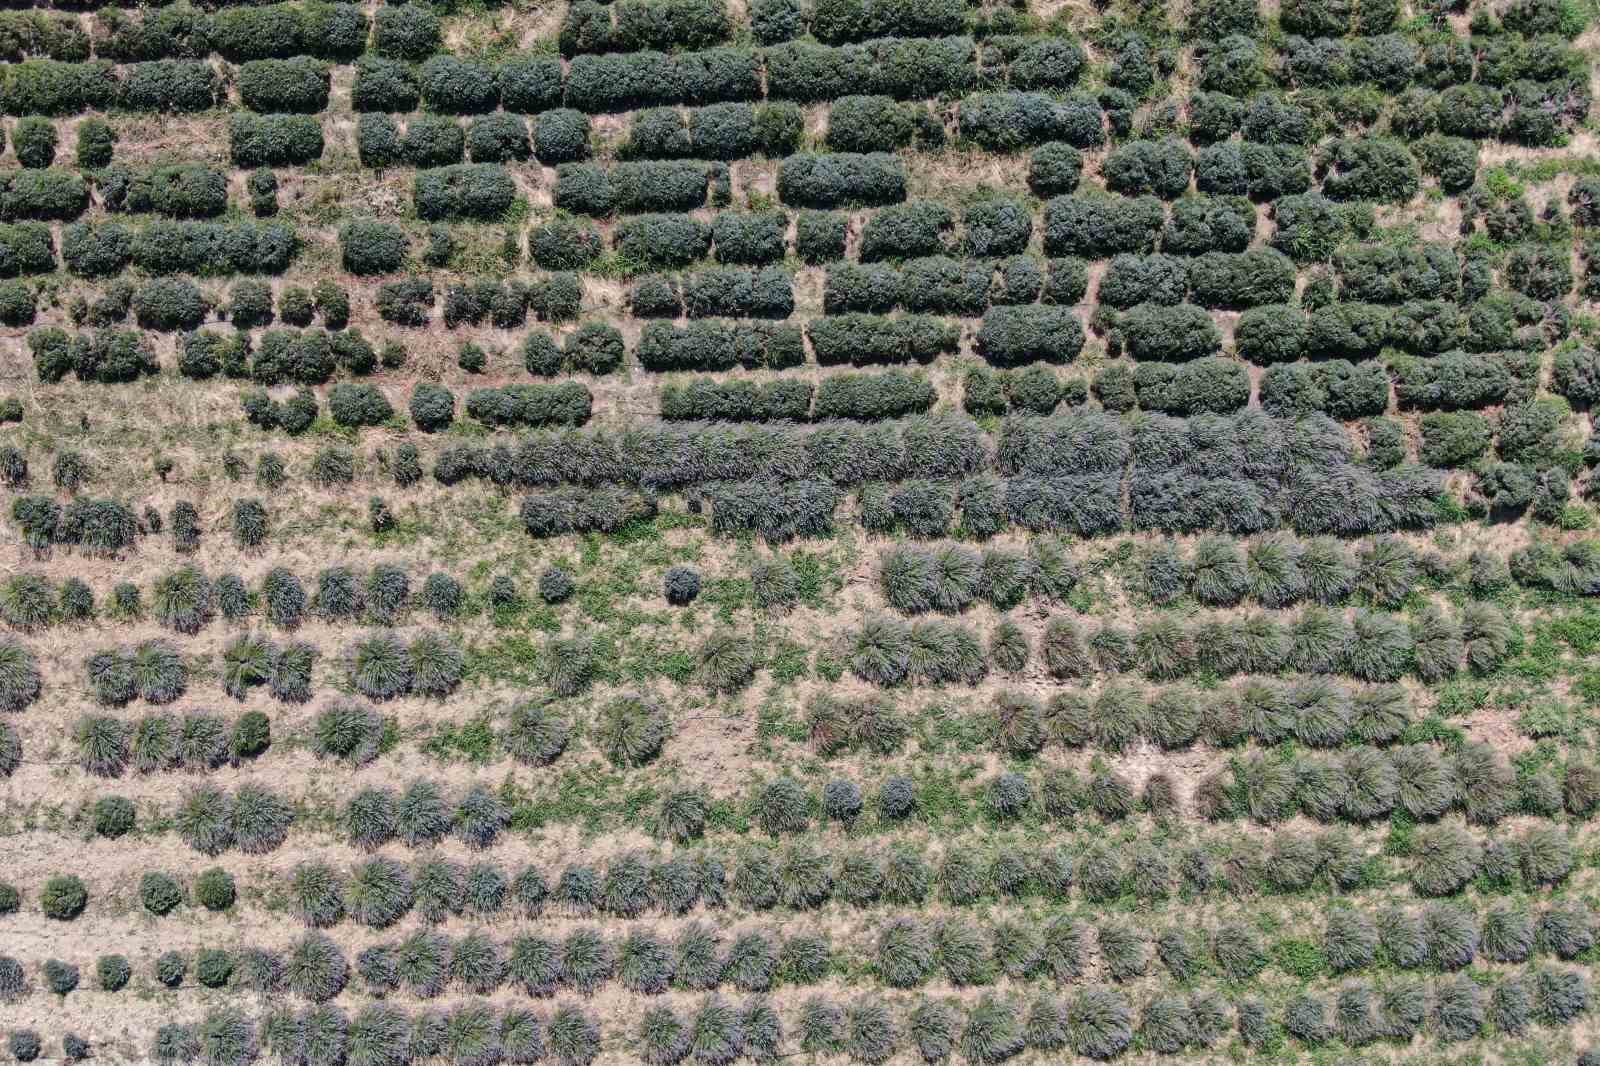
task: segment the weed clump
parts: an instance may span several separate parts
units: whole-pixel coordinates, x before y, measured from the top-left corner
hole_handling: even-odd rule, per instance
[[[293,808],[282,797],[260,785],[248,783],[235,790],[232,807],[232,835],[239,848],[247,854],[263,854],[273,851],[283,843],[294,816]]]
[[[645,696],[630,696],[613,700],[602,709],[595,731],[596,741],[613,765],[619,767],[636,767],[648,763],[659,755],[670,729],[665,710],[657,703]]]
[[[585,690],[593,681],[597,665],[596,660],[597,651],[593,640],[586,634],[579,633],[569,637],[552,636],[546,643],[544,651],[545,679],[557,696],[573,696]]]
[[[1574,858],[1571,842],[1566,833],[1556,826],[1541,826],[1529,830],[1518,843],[1517,851],[1521,872],[1525,883],[1534,886],[1546,886],[1560,883],[1565,880],[1573,868]]]
[[[926,1064],[947,1061],[955,1047],[960,1019],[956,1008],[948,1001],[925,998],[912,1010],[907,1019],[907,1032],[913,1045]]]
[[[1419,829],[1412,844],[1413,864],[1411,878],[1413,888],[1422,895],[1431,896],[1452,895],[1466,885],[1477,872],[1482,852],[1476,840],[1461,827],[1447,823]]]
[[[314,928],[326,928],[338,923],[347,912],[342,879],[328,864],[320,862],[308,862],[297,865],[291,877],[291,896],[294,909],[303,922]]]
[[[803,831],[809,823],[811,798],[802,785],[791,778],[781,776],[759,789],[753,804],[754,817],[763,830],[774,837],[784,834]]]
[[[370,707],[348,702],[340,702],[329,706],[319,713],[313,724],[311,748],[318,757],[338,759],[352,766],[364,765],[376,757],[384,734],[384,723],[382,717]]]
[[[1486,1017],[1486,997],[1478,986],[1465,977],[1448,978],[1436,986],[1432,1018],[1433,1031],[1445,1042],[1457,1042],[1473,1038],[1480,1033]]]
[[[370,699],[381,701],[397,697],[410,689],[414,680],[414,667],[406,648],[393,633],[376,633],[356,643],[348,655],[348,669],[351,686],[360,694]]]

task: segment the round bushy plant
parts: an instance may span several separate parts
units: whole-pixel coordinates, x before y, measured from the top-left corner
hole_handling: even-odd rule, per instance
[[[271,721],[263,711],[247,711],[236,720],[228,740],[228,751],[235,760],[255,758],[271,746]]]
[[[1517,851],[1524,880],[1531,885],[1553,885],[1565,880],[1573,868],[1574,858],[1571,841],[1563,830],[1555,826],[1539,826],[1528,831],[1519,843]]]
[[[506,879],[495,866],[487,863],[477,863],[467,869],[464,882],[465,892],[465,911],[480,915],[490,915],[499,913],[504,905],[507,889]]]
[[[30,1029],[18,1029],[10,1032],[7,1038],[7,1048],[15,1060],[20,1063],[28,1063],[37,1059],[41,1050],[41,1042],[37,1033]]]
[[[201,1053],[200,1039],[193,1026],[175,1023],[161,1025],[156,1034],[151,1055],[162,1066],[171,1066],[196,1061]]]
[[[97,985],[102,991],[116,992],[125,988],[131,977],[131,967],[126,957],[119,954],[102,955],[97,959],[96,966]]]
[[[182,984],[188,972],[188,957],[180,951],[168,951],[157,957],[154,967],[154,976],[159,983],[169,988],[176,988]]]
[[[345,224],[339,234],[344,269],[351,274],[367,276],[395,273],[403,267],[408,248],[404,232],[394,225],[370,219],[355,219]]]
[[[22,745],[20,737],[14,727],[6,723],[0,723],[0,779],[7,778],[20,766],[22,759]]]
[[[779,554],[753,564],[751,571],[751,590],[756,604],[764,610],[783,611],[794,606],[800,599],[800,582],[798,573],[788,559]]]
[[[314,753],[320,757],[340,759],[354,766],[364,765],[376,757],[384,732],[384,720],[373,708],[355,703],[342,701],[327,707],[317,715],[312,728],[311,746]]]
[[[259,547],[265,541],[268,531],[268,515],[264,505],[259,499],[242,499],[235,501],[232,511],[232,527],[234,540],[242,548],[250,548]]]
[[[469,846],[481,848],[490,845],[510,822],[510,811],[498,797],[482,785],[475,785],[466,792],[458,803],[454,815],[455,834]]]
[[[208,910],[221,911],[231,907],[236,898],[236,889],[233,877],[226,871],[219,867],[213,867],[201,872],[195,880],[193,888],[196,901]]]
[[[360,923],[371,928],[385,928],[393,924],[412,908],[414,901],[414,886],[410,875],[397,863],[387,858],[375,858],[358,866],[352,875],[347,902],[351,916]]]
[[[575,590],[575,582],[569,573],[561,567],[549,567],[541,573],[538,583],[540,596],[545,602],[553,605],[562,603],[571,598]]]
[[[546,1036],[550,1052],[558,1066],[588,1066],[599,1055],[601,1044],[601,1032],[598,1021],[574,1003],[563,1003],[557,1007],[549,1019]],[[749,1047],[750,1033],[746,1028],[746,1046]]]
[[[354,794],[345,806],[343,821],[346,832],[353,843],[365,849],[375,848],[393,838],[396,832],[397,820],[396,797],[392,791],[384,788],[365,788]]]
[[[392,632],[379,632],[357,642],[352,649],[349,658],[349,674],[352,687],[359,693],[373,700],[388,700],[403,694],[411,688],[414,677],[412,661],[406,648]]]
[[[451,824],[450,810],[438,786],[428,780],[418,779],[409,784],[401,795],[395,811],[396,831],[400,840],[410,846],[436,842],[448,834]]]
[[[753,805],[753,813],[757,822],[764,831],[774,836],[786,833],[803,831],[809,823],[811,798],[800,783],[789,777],[779,777],[758,790]]]
[[[231,954],[223,948],[203,948],[196,955],[195,968],[196,978],[202,986],[209,988],[222,988],[228,984],[234,973],[235,963]]]
[[[692,567],[679,565],[669,568],[664,577],[664,592],[668,603],[677,606],[686,606],[699,596],[701,585],[700,573]]]
[[[294,909],[303,922],[313,927],[322,928],[336,924],[345,914],[344,886],[340,877],[330,866],[321,862],[300,863],[294,870],[291,880],[290,891]]]
[[[1497,904],[1484,915],[1480,935],[1480,944],[1483,954],[1492,961],[1504,963],[1521,963],[1529,957],[1535,945],[1536,933],[1534,921],[1526,911],[1513,905]]]
[[[344,954],[332,940],[320,932],[311,932],[296,943],[290,951],[285,966],[284,977],[289,990],[316,1003],[326,1002],[342,990],[348,976],[348,966]]]
[[[501,574],[495,576],[491,581],[488,592],[489,604],[497,610],[504,610],[516,607],[521,601],[521,596],[514,580],[509,575]]]
[[[75,965],[52,957],[43,964],[42,971],[46,985],[52,993],[62,996],[67,995],[78,987],[80,976],[79,968]]]
[[[149,913],[158,916],[166,916],[184,901],[184,894],[181,886],[175,878],[163,872],[149,872],[142,877],[139,891],[141,903]]]
[[[1018,773],[1006,772],[995,777],[990,783],[988,790],[988,801],[991,812],[1000,818],[1011,818],[1019,816],[1027,810],[1033,799],[1032,788],[1026,777]]]
[[[16,712],[22,710],[36,700],[42,689],[41,674],[35,657],[31,650],[20,642],[10,638],[0,638],[0,712]]]
[[[76,163],[80,169],[89,170],[103,169],[111,163],[117,138],[112,128],[102,118],[92,117],[83,121],[78,128],[76,146]]]
[[[730,630],[724,629],[712,632],[701,645],[698,652],[698,664],[701,676],[707,686],[714,692],[727,694],[737,692],[749,686],[759,665],[754,640]]]
[[[111,839],[119,838],[134,829],[136,814],[133,803],[125,797],[117,795],[103,797],[96,801],[92,809],[92,814],[94,829],[97,835]]]
[[[88,891],[81,878],[73,874],[51,876],[45,883],[39,897],[41,909],[46,917],[60,921],[67,921],[77,918],[84,910],[88,901]]]
[[[237,789],[234,795],[232,828],[235,840],[243,852],[254,855],[272,852],[284,842],[295,813],[291,805],[276,793],[258,784],[246,783]]]
[[[644,1010],[640,1016],[636,1032],[640,1057],[649,1066],[671,1066],[684,1060],[689,1053],[690,1035],[687,1025],[669,1006],[653,1006]]]
[[[675,789],[663,798],[658,818],[661,833],[677,842],[682,843],[697,839],[704,833],[708,811],[706,800],[700,792],[692,789]]]
[[[514,708],[510,713],[506,729],[501,733],[501,743],[512,757],[527,765],[542,766],[551,764],[565,752],[571,735],[571,724],[555,707],[543,702],[530,702]]]
[[[20,962],[12,956],[0,955],[0,1003],[12,1003],[22,997],[28,990],[28,982],[26,972]]]
[[[879,790],[878,805],[880,817],[889,821],[897,821],[907,817],[916,811],[917,795],[915,783],[909,778],[894,775],[884,781]]]
[[[863,801],[860,787],[854,782],[847,779],[834,779],[826,783],[823,790],[823,809],[829,819],[848,825],[854,822],[861,812]]]
[[[1412,846],[1413,862],[1412,885],[1420,894],[1431,896],[1441,896],[1453,894],[1466,884],[1476,872],[1482,852],[1475,839],[1459,826],[1442,824],[1418,830]]]
[[[465,594],[459,582],[449,574],[436,571],[425,579],[421,595],[422,604],[441,622],[457,617],[463,608]]]
[[[50,167],[55,158],[58,142],[58,136],[54,123],[48,118],[36,115],[22,118],[12,130],[12,144],[19,164],[25,169],[42,169]]]
[[[642,766],[658,756],[670,731],[670,724],[664,708],[654,700],[642,695],[620,697],[607,703],[600,713],[594,732],[596,743],[615,767]]]

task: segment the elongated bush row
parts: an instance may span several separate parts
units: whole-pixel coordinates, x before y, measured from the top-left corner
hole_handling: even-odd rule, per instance
[[[1200,841],[1174,855],[1149,845],[1091,846],[1075,856],[1055,848],[1032,858],[1004,846],[987,852],[948,849],[940,862],[904,846],[883,855],[848,847],[829,855],[808,844],[751,848],[730,856],[704,852],[654,860],[629,852],[601,867],[570,865],[558,873],[527,866],[514,875],[482,861],[468,866],[426,858],[410,869],[388,858],[370,859],[343,873],[314,863],[297,870],[283,889],[301,901],[303,919],[315,927],[350,918],[371,928],[386,929],[414,910],[430,924],[454,915],[494,916],[511,907],[532,915],[551,905],[578,915],[681,915],[700,902],[716,908],[729,898],[747,909],[814,911],[834,901],[856,907],[921,904],[935,893],[962,908],[992,897],[1065,899],[1075,881],[1086,900],[1160,900],[1175,892],[1299,892],[1319,883],[1348,892],[1369,883],[1382,859],[1339,831],[1310,834],[1284,828],[1251,845],[1225,838]],[[1532,918],[1486,912],[1481,922],[1455,907],[1371,917],[1340,911],[1328,917],[1324,942],[1329,964],[1342,971],[1368,966],[1379,947],[1408,969],[1471,953],[1579,955],[1595,942],[1594,914],[1562,904]],[[1418,835],[1418,852],[1403,862],[1420,893],[1447,894],[1462,875],[1483,854],[1483,876],[1534,884],[1559,882],[1571,868],[1571,854],[1560,839],[1536,832],[1525,835],[1515,854],[1503,860],[1443,822]],[[510,813],[496,796],[481,788],[467,791],[453,810],[443,792],[426,782],[413,782],[368,845],[398,838],[409,845],[433,843],[453,830],[469,842],[493,843]],[[1080,792],[1046,777],[1039,803],[1046,818],[1059,819],[1092,810],[1109,819],[1125,817],[1135,802],[1126,783],[1106,774]],[[186,839],[213,852],[229,847],[237,827],[227,794],[201,787],[187,797],[177,819]],[[808,823],[812,799],[780,779],[754,797],[752,816],[780,835]],[[1060,931],[998,925],[993,932],[994,959],[1008,972],[1055,964],[1029,944],[1036,934],[1048,944]],[[1258,934],[1240,926],[1222,926],[1213,936],[1218,962],[1248,977],[1270,960]],[[1259,813],[1275,787],[1292,800],[1296,775],[1273,782],[1263,762],[1225,795]],[[791,974],[825,974],[825,947],[794,943],[781,953]],[[861,791],[842,779],[824,793],[822,808],[833,819],[862,809]],[[1101,935],[1131,963],[1148,966],[1148,953],[1128,929]],[[986,939],[962,931],[962,966],[983,964]],[[883,927],[881,952],[916,934],[898,919]],[[195,886],[196,901],[226,908],[232,895],[215,896],[203,877]],[[1204,815],[1220,813],[1202,794],[1194,800]],[[1187,947],[1157,943],[1162,961]],[[1013,774],[1007,788],[1032,789],[1026,778]],[[584,949],[602,961],[610,952],[603,944]],[[988,782],[982,800],[992,804],[999,783]],[[1413,925],[1414,950],[1396,939]],[[930,956],[910,972],[945,964]],[[367,818],[372,804],[364,798],[358,808]]]
[[[375,700],[386,700],[409,694],[443,697],[453,691],[461,681],[465,666],[462,652],[450,639],[431,632],[424,632],[405,645],[390,631],[379,631],[351,646],[345,657],[350,684],[360,694]]]
[[[640,161],[618,163],[610,167],[585,163],[564,163],[559,167],[554,198],[556,205],[575,214],[603,217],[618,212],[629,214],[682,211],[704,206],[717,173],[716,166],[697,162]]]
[[[797,154],[785,160],[780,167],[778,178],[778,196],[786,203],[801,207],[826,208],[894,204],[906,199],[906,175],[903,165],[891,155],[880,153],[829,153],[825,154]]]
[[[316,115],[271,113],[263,114],[240,112],[230,116],[228,126],[229,156],[235,166],[244,167],[300,166],[319,160],[324,148],[324,137],[320,121]]]
[[[243,223],[173,221],[151,222],[135,230],[120,223],[76,223],[62,233],[62,260],[71,272],[88,278],[114,275],[130,263],[152,274],[194,273],[199,274],[278,274],[287,268],[299,247],[293,228],[283,223]]]
[[[235,845],[248,854],[262,854],[276,849],[284,841],[293,818],[293,809],[280,796],[258,785],[249,784],[239,787],[232,796],[213,786],[200,786],[188,791],[180,803],[175,819],[177,830],[186,843],[203,854],[216,855]]]
[[[418,215],[425,220],[464,219],[492,220],[499,217],[511,206],[516,194],[515,186],[505,168],[496,164],[475,163],[440,167],[419,171],[413,183],[413,197]]]
[[[683,385],[668,385],[662,391],[660,408],[663,419],[670,421],[786,421],[805,420],[810,417],[814,388],[809,382],[779,381],[758,384],[744,381],[725,382],[702,377]]]
[[[559,425],[581,426],[589,420],[594,399],[588,388],[578,382],[565,382],[558,384],[516,384],[494,389],[477,389],[468,395],[465,406],[465,413],[490,427],[541,427]]]
[[[764,368],[778,370],[801,365],[805,360],[803,339],[799,330],[791,326],[754,323],[737,325],[713,322],[691,322],[681,328],[661,322],[645,325],[636,353],[639,362],[648,371],[694,370],[715,371],[744,367],[748,369]]]
[[[121,649],[98,652],[86,660],[86,669],[97,700],[104,705],[120,706],[136,698],[159,704],[169,703],[183,695],[188,685],[188,668],[176,648],[166,641],[152,640],[141,643],[130,650]]]
[[[1285,524],[1311,536],[1425,528],[1436,520],[1439,480],[1433,472],[1406,466],[1377,471],[1359,462],[1342,427],[1315,418],[1290,422],[1247,410],[1234,415],[1181,419],[1150,417],[1131,435],[1126,424],[1099,411],[1009,420],[1002,427],[994,466],[1014,479],[1005,487],[1005,510],[1025,528],[1099,535],[1126,527],[1184,532],[1209,528],[1246,534]],[[754,479],[801,484],[821,476],[838,485],[923,476],[923,470],[944,477],[973,473],[989,464],[983,436],[974,424],[944,415],[881,427],[736,425],[710,430],[690,425],[642,426],[620,439],[599,432],[564,438],[528,437],[515,452],[458,446],[441,453],[434,475],[447,484],[473,475],[529,485],[618,483],[669,492],[704,483]],[[665,355],[691,334],[650,324],[640,357],[649,367],[705,366]],[[1277,476],[1254,475],[1242,452],[1243,440],[1256,441],[1295,471],[1293,494]],[[825,351],[820,325],[852,317],[835,316],[811,322],[812,341]],[[1119,482],[1126,473],[1131,479],[1128,511],[1124,513]],[[835,359],[849,360],[863,349],[843,342]],[[1062,447],[1078,439],[1094,445],[1077,451]],[[731,354],[714,365],[727,367],[740,361]],[[579,514],[595,509],[577,500]]]
[[[1285,622],[1263,612],[1238,619],[1198,616],[1191,625],[1160,617],[1131,632],[1107,625],[1084,632],[1066,617],[1046,621],[1037,649],[1048,670],[1060,679],[1137,671],[1153,682],[1170,682],[1202,672],[1223,678],[1247,674],[1274,674],[1295,670],[1311,675],[1343,675],[1378,686],[1347,691],[1320,678],[1304,678],[1291,685],[1266,684],[1278,699],[1292,702],[1292,731],[1313,746],[1333,746],[1347,736],[1384,742],[1395,739],[1408,717],[1402,693],[1390,685],[1409,672],[1427,679],[1451,676],[1460,669],[1465,647],[1453,620],[1434,612],[1412,628],[1388,613],[1358,609],[1348,617],[1313,606]],[[878,569],[878,586],[889,606],[908,614],[960,612],[981,599],[1003,610],[1040,591],[1044,583],[1033,562],[995,549],[984,552],[947,544],[941,547],[906,546],[885,551]],[[864,491],[861,496],[867,527],[882,533],[904,528],[924,537],[946,532],[952,515],[948,499],[930,490],[929,496],[913,495],[909,485],[895,492]],[[857,674],[878,684],[897,684],[922,672],[906,666],[889,670],[865,664],[882,659],[888,648],[910,648],[911,630],[885,619],[863,628],[861,648],[875,648]],[[1246,574],[1236,554],[1231,579],[1201,569],[1200,581],[1236,580],[1231,589],[1219,585],[1208,593],[1231,599],[1242,593]],[[1505,648],[1488,635],[1478,650],[1491,662],[1498,662]],[[925,626],[928,637],[950,628]]]

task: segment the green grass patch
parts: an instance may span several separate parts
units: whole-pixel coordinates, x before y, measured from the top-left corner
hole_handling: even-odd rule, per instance
[[[1301,938],[1287,938],[1274,945],[1272,955],[1275,965],[1286,973],[1301,980],[1310,980],[1323,974],[1326,970],[1326,959],[1320,947],[1313,941]]]
[[[446,761],[462,760],[475,765],[485,765],[494,758],[497,750],[497,736],[491,719],[486,713],[462,724],[438,725],[420,747],[425,754]]]

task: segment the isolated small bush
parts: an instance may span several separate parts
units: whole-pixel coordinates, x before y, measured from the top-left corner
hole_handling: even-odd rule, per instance
[[[691,567],[679,565],[668,569],[664,579],[664,591],[667,601],[674,606],[685,606],[693,601],[700,593],[701,583],[699,572]]]
[[[538,584],[541,597],[546,603],[555,604],[563,603],[570,598],[575,590],[575,583],[567,571],[559,567],[550,567],[541,573]]]

